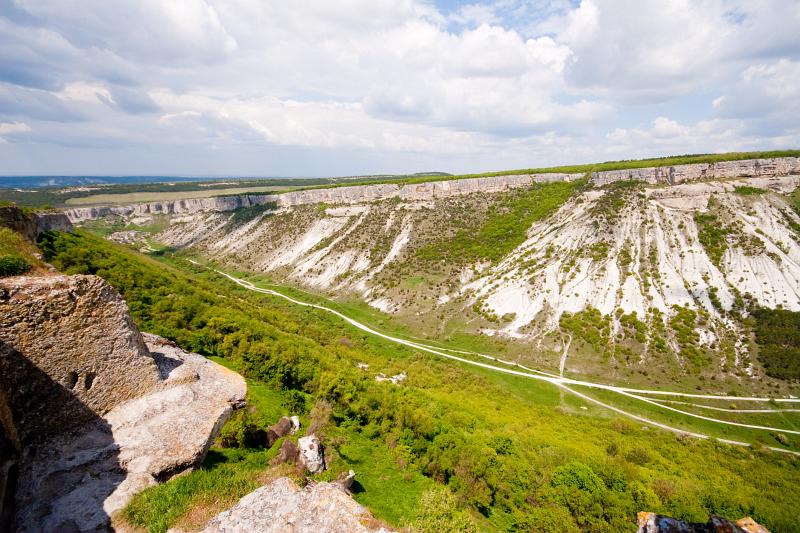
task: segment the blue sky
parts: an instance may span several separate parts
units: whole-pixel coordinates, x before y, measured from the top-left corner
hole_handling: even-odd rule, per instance
[[[301,0],[294,2],[257,0],[0,0],[0,174],[45,174],[338,175],[435,170],[463,172],[687,153],[800,147],[800,0],[581,0],[504,0],[481,2],[402,0]]]

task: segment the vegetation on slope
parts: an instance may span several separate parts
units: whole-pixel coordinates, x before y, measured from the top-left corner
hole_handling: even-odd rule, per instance
[[[330,428],[326,438],[334,456],[334,469],[354,468],[365,490],[355,497],[393,525],[416,524],[420,504],[436,510],[436,497],[411,490],[412,499],[395,498],[422,478],[445,487],[481,528],[523,531],[618,531],[632,529],[637,511],[650,510],[690,520],[705,520],[709,512],[735,518],[749,514],[775,531],[790,531],[796,525],[795,513],[800,497],[793,489],[800,480],[800,468],[796,459],[758,453],[642,429],[621,419],[603,419],[577,409],[576,399],[558,409],[558,392],[548,385],[508,375],[499,380],[485,372],[471,371],[371,337],[318,310],[290,307],[268,296],[253,294],[203,271],[189,274],[88,234],[45,234],[40,244],[48,259],[67,273],[94,273],[105,277],[124,295],[140,328],[173,339],[186,349],[225,358],[252,380],[286,395],[300,393],[310,405],[330,405]],[[233,498],[251,488],[262,459],[247,452],[245,459],[213,457],[204,469],[156,488],[135,501],[140,526],[162,531],[180,517],[154,522],[175,504],[185,510],[209,497],[208,487],[231,486],[226,495]],[[402,386],[374,382],[374,373],[394,374],[402,370],[410,376]],[[356,367],[357,361],[370,364],[368,373]],[[457,513],[449,518],[461,524],[465,516]],[[371,459],[364,450],[374,450],[379,460]]]
[[[41,260],[36,257],[37,251],[35,246],[19,233],[4,226],[0,225],[0,277],[7,276],[12,276],[25,274],[34,268],[40,268],[43,266]]]
[[[782,309],[762,309],[755,310],[752,314],[756,321],[755,331],[756,341],[759,346],[759,359],[763,365],[766,373],[770,376],[782,379],[800,379],[800,313]]]
[[[454,237],[430,243],[416,251],[419,257],[426,260],[446,260],[457,263],[486,260],[496,262],[504,257],[520,245],[526,239],[529,228],[535,222],[553,213],[581,187],[585,185],[585,181],[575,181],[544,184],[535,184],[529,188],[519,190],[501,196],[498,202],[490,206],[484,218],[471,221],[475,226],[459,228]]]

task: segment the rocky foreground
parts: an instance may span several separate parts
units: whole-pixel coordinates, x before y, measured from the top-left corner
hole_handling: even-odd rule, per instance
[[[312,483],[303,488],[298,487],[290,478],[282,477],[254,491],[243,498],[232,508],[221,513],[212,519],[201,533],[229,533],[249,531],[268,533],[289,532],[307,532],[350,533],[387,532],[386,528],[375,526],[375,521],[366,508],[356,502],[339,485],[332,483]]]
[[[102,279],[92,276],[17,277],[0,280],[0,442],[4,455],[0,461],[0,485],[8,496],[1,512],[7,522],[0,527],[22,532],[55,531],[108,531],[113,514],[124,507],[135,493],[198,465],[234,408],[243,406],[246,388],[242,377],[195,354],[187,353],[160,337],[140,333],[132,322],[123,298]]]

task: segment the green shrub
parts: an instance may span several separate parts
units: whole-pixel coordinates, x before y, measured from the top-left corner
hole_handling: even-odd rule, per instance
[[[651,458],[647,450],[642,447],[635,447],[627,452],[625,455],[625,459],[629,462],[637,465],[642,466],[650,462]]]
[[[600,492],[604,488],[604,484],[601,478],[588,466],[579,462],[571,462],[556,469],[551,478],[551,486],[556,487],[562,486],[567,487],[572,487],[592,493]]]
[[[478,528],[469,514],[465,511],[459,509],[454,495],[448,490],[444,488],[437,488],[426,491],[421,498],[417,517],[413,523],[413,528],[421,533],[432,533],[455,532],[468,533],[477,532]]]
[[[294,415],[301,415],[307,413],[306,395],[300,391],[294,390],[287,390],[283,396],[282,405],[288,412]]]
[[[219,445],[225,448],[255,448],[264,447],[266,440],[266,431],[255,422],[247,410],[241,410],[234,413],[229,421],[224,425],[219,434],[218,439]]]
[[[760,188],[749,186],[734,186],[734,192],[739,195],[746,196],[762,194],[766,192],[765,190]]]
[[[32,268],[30,263],[24,258],[16,256],[5,256],[0,258],[0,277],[21,275],[27,272]]]
[[[783,379],[800,379],[800,313],[781,309],[756,309],[752,314],[756,321],[755,334],[756,341],[759,347],[758,358],[764,367],[766,374],[772,377]]]
[[[518,525],[518,531],[534,531],[538,533],[578,533],[580,530],[574,522],[569,512],[564,508],[556,506],[534,508],[528,511]]]

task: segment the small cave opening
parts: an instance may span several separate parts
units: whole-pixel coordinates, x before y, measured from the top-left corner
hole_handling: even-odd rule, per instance
[[[78,375],[76,372],[72,371],[67,376],[66,380],[66,384],[67,388],[72,389],[75,387],[78,381]]]
[[[89,372],[85,375],[84,380],[84,387],[87,391],[91,389],[94,383],[96,376],[96,374],[92,372]]]

